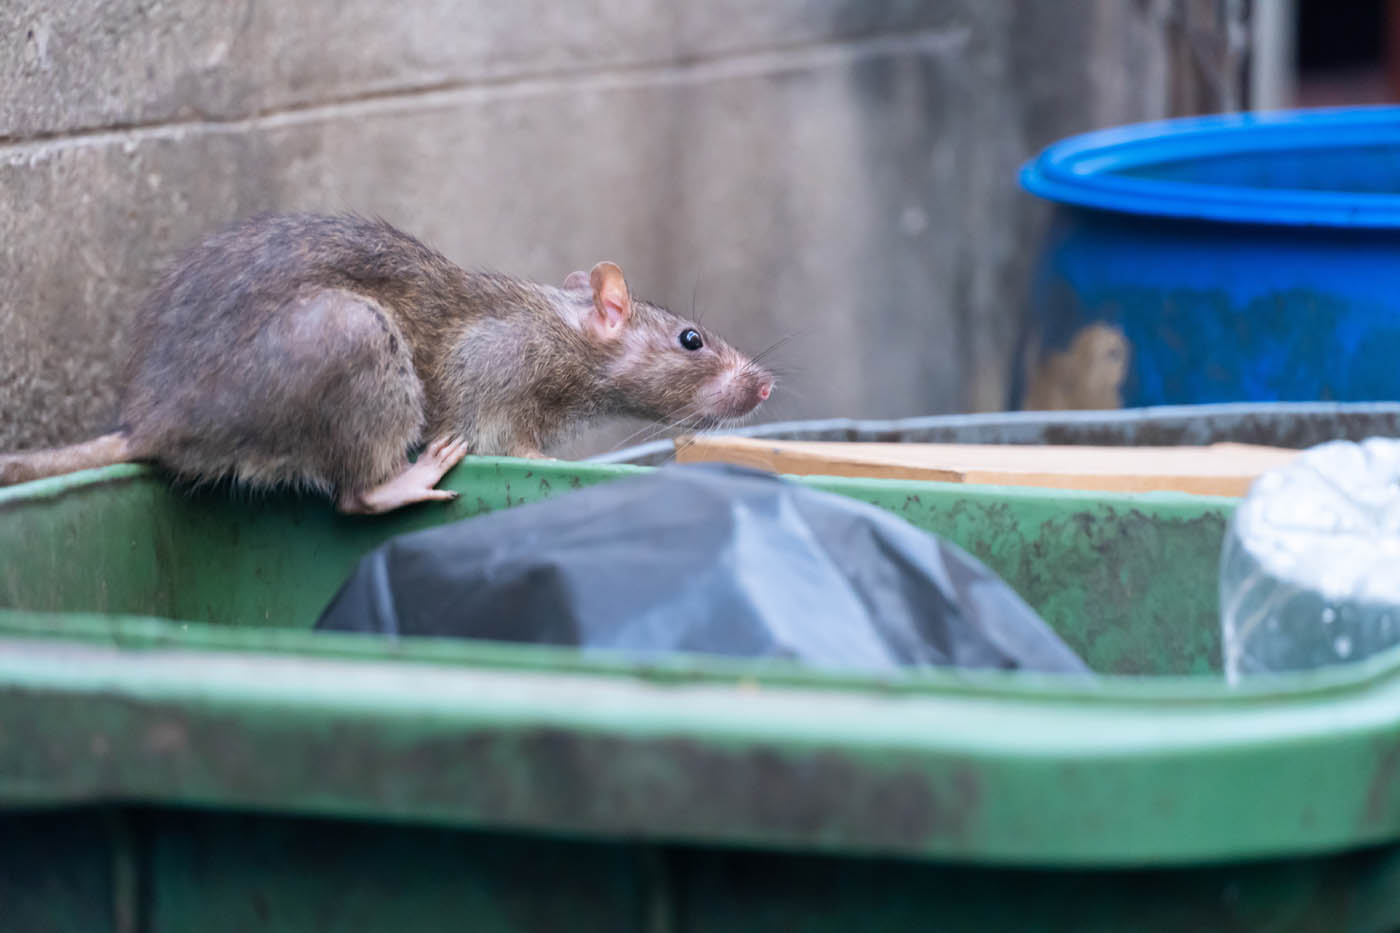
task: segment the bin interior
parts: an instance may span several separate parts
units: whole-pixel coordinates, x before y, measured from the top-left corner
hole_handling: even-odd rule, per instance
[[[431,504],[375,518],[339,516],[324,499],[288,495],[253,498],[226,490],[173,490],[164,478],[141,467],[116,467],[0,490],[0,607],[43,612],[147,616],[241,628],[308,629],[360,556],[393,534],[554,496],[571,489],[625,475],[638,467],[482,458],[465,461],[444,483],[462,495],[451,505]],[[1097,672],[1135,675],[1215,674],[1220,668],[1216,573],[1219,548],[1233,500],[1167,494],[1118,495],[912,482],[808,478],[805,482],[873,503],[951,540],[978,557],[1019,592]]]

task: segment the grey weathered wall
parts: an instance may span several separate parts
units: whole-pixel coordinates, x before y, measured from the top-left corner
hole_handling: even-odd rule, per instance
[[[604,0],[590,5],[529,0],[308,0],[282,3],[216,0],[7,0],[0,12],[0,450],[72,440],[104,427],[114,398],[113,365],[131,309],[163,258],[238,215],[274,208],[350,209],[385,215],[463,263],[551,280],[602,258],[619,260],[638,294],[686,308],[694,295],[708,322],[754,350],[793,332],[778,361],[790,372],[765,417],[893,416],[1001,406],[1027,262],[1040,212],[1015,185],[1016,168],[1040,146],[1066,133],[1180,110],[1181,64],[1183,4],[1162,0],[767,0]],[[594,449],[623,431],[588,438],[574,450]],[[1192,28],[1214,30],[1209,14]]]

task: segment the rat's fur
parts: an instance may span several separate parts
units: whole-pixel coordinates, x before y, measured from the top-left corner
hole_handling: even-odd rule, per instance
[[[438,252],[381,220],[300,214],[252,218],[211,237],[182,256],[162,278],[137,316],[116,433],[66,448],[0,457],[0,485],[121,461],[152,460],[190,481],[230,478],[254,487],[300,486],[343,496],[375,487],[406,467],[408,452],[434,438],[455,435],[475,454],[536,456],[565,430],[586,419],[613,414],[710,424],[745,415],[767,397],[773,378],[708,332],[700,352],[682,349],[677,335],[698,326],[628,295],[619,271],[608,263],[629,313],[615,333],[601,328],[597,278],[592,289],[571,275],[567,288],[539,285],[500,275],[467,273]]]

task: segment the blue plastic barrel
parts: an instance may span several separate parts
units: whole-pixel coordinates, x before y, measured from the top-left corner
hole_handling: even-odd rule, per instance
[[[1013,405],[1026,408],[1090,408],[1245,401],[1379,401],[1400,399],[1400,107],[1371,107],[1203,117],[1135,125],[1073,137],[1050,146],[1021,170],[1023,188],[1054,203],[1054,212],[1034,267],[1028,320],[1012,387]]]

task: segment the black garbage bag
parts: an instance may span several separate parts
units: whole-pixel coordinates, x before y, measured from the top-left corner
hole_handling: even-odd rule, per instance
[[[786,658],[823,668],[876,673],[923,665],[1087,673],[1087,667],[1009,587],[964,551],[875,506],[732,465],[673,466],[576,491],[561,497],[397,537],[368,554],[321,615],[316,628],[407,636],[442,636],[570,646],[646,655],[678,651],[749,658]]]

